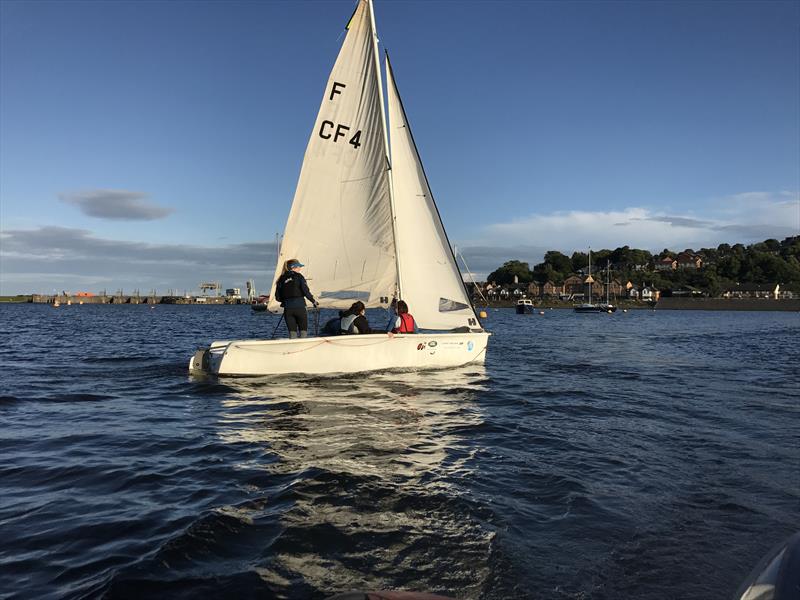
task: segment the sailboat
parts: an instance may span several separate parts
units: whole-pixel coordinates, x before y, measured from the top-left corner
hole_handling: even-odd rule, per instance
[[[617,312],[617,307],[610,302],[610,260],[607,263],[607,268],[606,272],[607,276],[606,287],[606,302],[599,305],[602,311],[609,313]]]
[[[266,375],[290,373],[320,374],[406,368],[444,368],[484,361],[489,335],[477,319],[427,181],[387,54],[385,60],[388,118],[386,112],[372,0],[360,0],[347,28],[347,33],[325,87],[321,105],[307,146],[294,198],[283,236],[270,295],[269,311],[280,312],[274,293],[276,281],[287,259],[301,258],[309,285],[322,308],[343,309],[360,300],[369,308],[389,307],[392,299],[405,299],[417,323],[420,334],[372,334],[288,339],[216,341],[197,351],[190,361],[190,370],[220,375]]]
[[[589,250],[588,257],[588,275],[584,283],[588,284],[589,288],[589,302],[574,306],[574,311],[577,313],[596,313],[605,312],[601,305],[592,303],[592,285],[594,281],[591,274],[591,250]]]

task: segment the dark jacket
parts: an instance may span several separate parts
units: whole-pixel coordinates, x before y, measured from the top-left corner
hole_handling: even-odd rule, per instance
[[[380,333],[377,331],[371,329],[365,316],[359,314],[352,322],[348,330],[342,329],[341,334],[359,334]],[[351,316],[350,311],[345,311],[339,314],[342,316],[340,318],[341,326],[344,327],[346,317]]]
[[[308,287],[305,277],[301,274],[290,270],[282,274],[278,279],[276,286],[276,298],[284,308],[306,308],[305,298],[313,304],[316,302]]]

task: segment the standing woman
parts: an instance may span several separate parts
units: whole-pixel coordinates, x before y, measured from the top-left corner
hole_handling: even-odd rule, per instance
[[[300,339],[308,336],[308,320],[306,308],[306,298],[316,307],[318,303],[310,292],[305,277],[301,274],[300,269],[305,266],[296,259],[290,259],[285,263],[284,271],[276,282],[276,298],[284,309],[284,317],[289,333],[289,338],[297,338],[299,334]]]

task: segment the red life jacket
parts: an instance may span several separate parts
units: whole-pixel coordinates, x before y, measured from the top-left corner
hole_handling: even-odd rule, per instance
[[[394,333],[414,333],[415,328],[415,324],[414,319],[412,315],[408,313],[404,313],[397,315],[400,317],[401,321],[400,327],[394,329]]]

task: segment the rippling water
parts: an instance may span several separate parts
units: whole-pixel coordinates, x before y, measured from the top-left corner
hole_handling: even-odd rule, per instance
[[[509,310],[493,310],[485,324],[493,332],[486,365],[443,372],[385,373],[329,378],[195,379],[186,374],[192,349],[211,340],[270,336],[276,320],[243,307],[1,305],[0,310],[0,596],[14,598],[142,598],[255,597],[320,598],[351,589],[403,589],[443,593],[460,598],[666,598],[727,599],[764,552],[796,530],[800,521],[800,318],[798,314],[646,311],[580,316],[564,310],[519,317]]]

